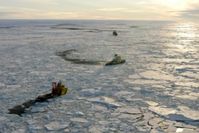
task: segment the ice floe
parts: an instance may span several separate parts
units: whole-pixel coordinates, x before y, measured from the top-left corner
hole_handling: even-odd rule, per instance
[[[188,118],[192,119],[193,120],[199,120],[199,114],[198,110],[194,110],[189,108],[190,107],[184,106],[178,106],[178,108],[180,111],[178,113],[183,115],[187,117]]]
[[[73,122],[86,123],[89,121],[83,118],[79,118],[77,117],[75,118],[74,118],[69,119]]]
[[[139,79],[134,80],[132,79],[127,79],[123,81],[130,83],[131,84],[144,85],[142,86],[147,85],[161,84],[167,84],[168,82],[167,81],[153,80]]]
[[[128,114],[135,114],[133,115],[137,114],[141,114],[141,110],[137,108],[128,107],[122,106],[122,107],[117,109],[116,112]]]
[[[178,98],[191,100],[195,100],[199,99],[199,96],[194,95],[190,94],[184,95],[186,94],[175,94],[177,95],[173,95]]]
[[[46,129],[50,131],[60,130],[68,127],[70,125],[67,123],[63,123],[56,121],[52,122],[50,122],[50,123],[45,125]]]
[[[150,106],[155,106],[159,105],[159,103],[152,101],[146,101],[146,103]]]
[[[147,71],[145,72],[140,73],[141,77],[143,77],[147,79],[163,80],[170,81],[175,81],[176,79],[177,78],[172,75],[167,73],[166,73],[155,71]]]
[[[182,128],[177,128],[176,131],[176,133],[181,133],[185,130]]]
[[[92,98],[88,99],[88,101],[99,104],[103,105],[109,109],[112,108],[116,108],[122,106],[121,104],[115,101],[115,99],[108,97],[99,97],[95,98]]]
[[[91,133],[102,133],[101,129],[100,128],[100,127],[99,127],[94,126],[90,127],[88,131]]]
[[[174,114],[178,111],[176,109],[170,108],[163,106],[150,106],[149,109],[150,110],[154,112],[163,116],[166,116],[170,114]]]

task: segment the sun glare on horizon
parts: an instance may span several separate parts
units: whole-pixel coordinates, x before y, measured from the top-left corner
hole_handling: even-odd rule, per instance
[[[165,5],[166,5],[171,8],[175,10],[183,10],[187,8],[189,3],[188,2],[187,0],[166,0],[162,3]]]

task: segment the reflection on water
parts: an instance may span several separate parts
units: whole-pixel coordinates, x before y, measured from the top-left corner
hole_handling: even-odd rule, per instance
[[[175,35],[179,40],[179,41],[183,41],[185,40],[180,40],[181,39],[179,38],[183,39],[187,38],[187,40],[192,40],[190,39],[194,40],[196,37],[196,29],[197,31],[196,26],[194,23],[190,23],[186,22],[188,23],[177,23],[174,28],[175,30],[176,28],[176,32]]]
[[[145,64],[144,68],[137,69],[137,73],[132,75],[125,81],[134,85],[139,86],[145,86],[155,90],[168,98],[167,101],[162,101],[164,97],[158,97],[155,102],[145,102],[150,105],[149,109],[161,115],[165,116],[173,114],[180,114],[178,117],[179,118],[181,114],[185,118],[190,119],[198,120],[199,116],[199,112],[197,111],[199,108],[198,104],[196,105],[192,104],[199,100],[199,95],[198,89],[199,85],[198,78],[199,73],[198,60],[199,55],[198,52],[198,44],[194,43],[198,41],[197,34],[198,36],[199,31],[198,27],[192,23],[179,23],[173,24],[166,25],[163,29],[168,32],[156,36],[164,36],[164,40],[166,37],[166,41],[160,46],[156,46],[153,50],[159,49],[164,55],[153,53],[152,58],[148,53]],[[181,103],[185,108],[178,107],[180,108],[172,108],[173,104],[179,105],[175,101],[174,103],[170,103],[169,99],[172,101],[171,99],[182,100],[187,101]],[[173,97],[170,99],[168,95],[169,96]],[[152,85],[152,88],[148,87]],[[151,100],[151,97],[148,99]]]
[[[168,44],[167,47],[170,47],[168,48],[173,50],[173,52],[174,52],[186,54],[188,54],[192,52],[192,53],[197,51],[197,50],[193,44],[197,39],[197,28],[195,24],[191,23],[178,23],[173,26],[175,27],[172,27],[175,32],[171,33],[170,34],[174,37],[176,41],[173,43]]]

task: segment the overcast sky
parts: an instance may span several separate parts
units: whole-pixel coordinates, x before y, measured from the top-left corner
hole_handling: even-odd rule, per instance
[[[169,20],[190,19],[199,19],[199,0],[0,0],[0,19],[120,19],[143,20]]]

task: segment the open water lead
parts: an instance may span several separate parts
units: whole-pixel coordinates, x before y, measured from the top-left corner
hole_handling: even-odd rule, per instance
[[[35,103],[40,102],[44,102],[48,100],[49,99],[50,99],[64,95],[68,92],[68,88],[59,81],[58,83],[56,82],[52,82],[52,88],[51,93],[46,94],[38,96],[38,97],[33,100],[29,100],[25,102],[20,105],[17,105],[10,109],[8,109],[10,114],[16,114],[21,116],[21,114],[25,113],[25,109],[26,109],[34,105]]]

